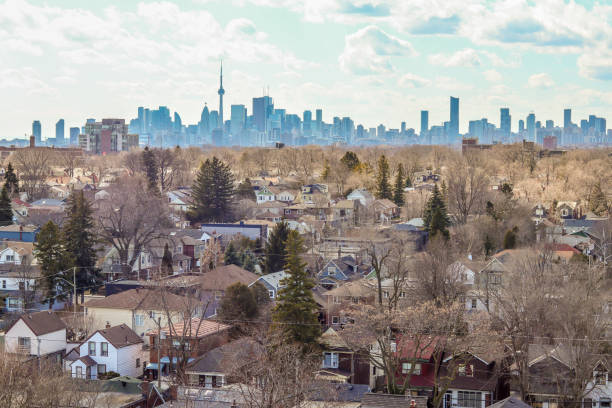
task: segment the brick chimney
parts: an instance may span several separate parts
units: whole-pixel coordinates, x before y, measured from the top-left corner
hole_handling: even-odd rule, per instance
[[[107,329],[111,327],[110,323],[111,322],[107,321],[105,327]]]
[[[19,227],[19,241],[23,241],[23,227],[21,224]]]

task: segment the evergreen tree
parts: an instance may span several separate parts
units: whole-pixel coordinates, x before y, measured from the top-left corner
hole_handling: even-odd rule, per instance
[[[393,200],[395,204],[399,207],[403,206],[405,202],[404,197],[404,172],[403,165],[400,163],[398,167],[395,183],[393,195]]]
[[[328,181],[330,177],[331,173],[331,169],[327,160],[325,160],[324,165],[323,171],[321,175],[322,180],[324,181]]]
[[[9,196],[13,196],[19,192],[19,182],[17,176],[11,163],[9,162],[4,176],[5,180],[5,184],[8,190]]]
[[[151,191],[159,191],[158,187],[158,183],[159,175],[157,163],[155,156],[155,153],[146,146],[143,151],[141,159],[143,168],[148,182],[148,186]]]
[[[233,242],[231,240],[228,245],[224,254],[224,263],[227,265],[232,264],[240,266],[242,266],[242,264],[239,257]]]
[[[358,157],[355,153],[351,151],[347,151],[343,157],[340,160],[346,167],[352,171],[354,171],[358,169],[360,165],[360,162]]]
[[[492,253],[495,247],[495,245],[492,240],[490,236],[487,234],[485,237],[484,245],[485,256],[488,258]]]
[[[13,213],[12,209],[11,200],[9,196],[9,192],[7,188],[7,183],[5,183],[0,194],[0,226],[12,225],[13,221]]]
[[[164,250],[161,262],[161,273],[168,276],[173,274],[173,259],[172,254],[169,249],[168,243],[166,243],[164,247]]]
[[[247,199],[251,200],[256,201],[256,196],[253,187],[249,178],[246,178],[243,182],[239,184],[238,188],[236,189],[235,196],[238,198],[243,199]]]
[[[231,208],[231,203],[234,192],[234,179],[229,166],[215,157],[208,159],[201,165],[192,189],[192,194],[193,204],[188,214],[191,221],[200,222],[209,222],[213,221],[222,222],[228,221],[232,219]]]
[[[407,175],[405,179],[405,187],[409,188],[412,187],[412,183],[411,179],[409,175]]]
[[[449,235],[448,226],[451,224],[447,212],[446,205],[436,183],[432,195],[426,205],[424,212],[424,225],[429,233],[430,237],[435,237],[439,232],[444,238],[448,239]]]
[[[442,180],[440,192],[442,197],[442,199],[445,203],[448,202],[448,188],[445,182],[445,180]]]
[[[514,249],[516,246],[518,228],[516,226],[512,229],[507,231],[504,237],[503,244],[503,248],[506,249]]]
[[[56,298],[57,293],[56,289],[61,282],[58,278],[62,277],[69,281],[73,280],[66,276],[62,276],[61,272],[67,269],[72,263],[64,247],[60,229],[54,222],[50,221],[41,228],[37,236],[36,241],[34,244],[34,254],[39,264],[42,276],[43,296],[49,303],[50,310]]]
[[[590,195],[589,206],[591,211],[599,216],[603,216],[608,210],[608,204],[605,193],[602,190],[601,185],[602,184],[598,183],[594,185]]]
[[[286,243],[290,230],[288,224],[284,221],[283,221],[275,225],[266,244],[264,252],[265,259],[264,262],[264,267],[265,273],[272,273],[282,270],[285,264],[286,252]]]
[[[387,199],[392,200],[393,196],[391,186],[389,180],[389,164],[385,156],[386,155],[382,155],[378,162],[378,169],[376,185],[376,195],[375,193],[377,199]]]
[[[222,321],[230,322],[235,321],[243,322],[257,316],[258,312],[258,306],[253,291],[243,283],[239,282],[231,285],[226,289],[218,311],[219,317]]]
[[[314,299],[312,291],[314,283],[305,270],[306,263],[303,262],[300,256],[304,250],[302,240],[297,231],[291,231],[287,239],[287,253],[285,269],[289,276],[282,282],[284,286],[278,293],[276,306],[273,312],[273,321],[278,323],[278,329],[283,333],[286,340],[301,343],[305,345],[312,345],[320,335],[320,330],[317,317],[317,305]]]
[[[95,248],[97,241],[93,216],[93,210],[91,204],[85,197],[83,191],[78,191],[71,194],[67,201],[66,218],[63,226],[62,235],[66,252],[73,261],[73,266],[77,267],[77,287],[88,287],[99,282],[98,270],[96,268],[97,256]],[[83,289],[78,292],[83,294]]]

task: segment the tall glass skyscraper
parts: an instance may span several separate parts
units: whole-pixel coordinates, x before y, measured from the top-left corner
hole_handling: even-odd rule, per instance
[[[64,123],[64,119],[60,119],[56,124],[56,137],[55,135],[57,145],[63,145],[64,143],[65,127]]]
[[[511,133],[511,116],[509,110],[509,108],[500,108],[500,129],[505,137],[509,137]]]
[[[571,126],[571,109],[564,109],[564,128],[567,129]]]
[[[426,110],[422,110],[420,116],[421,120],[420,129],[420,135],[423,136],[427,133],[429,129],[428,120],[428,116],[429,112]]]
[[[531,141],[536,142],[536,130],[535,115],[534,113],[530,113],[527,117],[526,121],[527,133],[528,141]]]
[[[32,134],[35,138],[35,144],[40,146],[41,142],[41,134],[42,136],[41,129],[41,125],[40,121],[36,120],[32,122]]]
[[[455,140],[459,133],[459,98],[454,97],[450,97],[450,116],[449,131],[449,135],[452,139],[451,142]]]

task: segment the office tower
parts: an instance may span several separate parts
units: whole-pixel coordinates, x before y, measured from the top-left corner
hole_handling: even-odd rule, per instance
[[[519,120],[518,124],[519,128],[519,133],[522,133],[525,129],[525,124],[524,120],[520,119],[522,120]]]
[[[32,135],[34,136],[36,145],[40,145],[41,143],[41,138],[42,134],[41,129],[41,125],[40,121],[36,120],[32,122]]]
[[[222,63],[221,61],[220,72],[220,86],[218,91],[219,99],[219,121],[218,126],[220,127],[222,132],[223,132],[224,123],[223,112],[223,98],[225,91],[223,88],[222,79]]]
[[[231,105],[230,133],[233,136],[239,136],[242,132],[246,125],[247,111],[245,105]]]
[[[316,117],[316,131],[320,133],[321,133],[322,129],[322,109],[316,109],[316,113],[315,111]]]
[[[349,143],[353,140],[354,130],[354,124],[353,120],[349,117],[343,117],[341,123],[341,136],[345,141]]]
[[[536,127],[536,129],[540,129],[542,127],[541,125],[541,121],[536,121],[535,125]]]
[[[425,135],[428,131],[429,130],[428,119],[428,111],[424,110],[422,112],[421,110],[421,115],[420,134],[421,136]]]
[[[58,145],[63,145],[64,143],[64,137],[65,133],[64,124],[64,119],[60,119],[56,124],[56,137],[55,135],[56,141],[54,142]]]
[[[341,119],[338,117],[334,117],[333,119],[332,132],[332,136],[339,136],[341,132]]]
[[[546,120],[545,125],[546,129],[550,129],[554,128],[554,121],[552,120]]]
[[[253,98],[252,103],[253,120],[256,130],[261,131],[266,131],[267,120],[269,116],[272,112],[274,106],[272,97],[267,96],[257,98]]]
[[[588,120],[588,125],[589,129],[594,128],[595,128],[596,116],[594,115],[589,115]]]
[[[565,129],[569,129],[571,125],[571,109],[564,109],[564,127]]]
[[[173,129],[174,133],[179,134],[182,132],[182,121],[180,116],[176,111],[174,114]]]
[[[145,133],[146,131],[145,112],[144,107],[138,107],[138,121],[139,133]]]
[[[377,138],[382,139],[384,139],[386,135],[386,127],[382,124],[380,124],[377,128]]]
[[[401,131],[400,129],[401,134],[404,134],[406,131],[406,122],[404,121],[402,122],[401,123]]]
[[[309,110],[307,110],[303,112],[303,125],[302,123],[303,131],[303,135],[307,137],[311,136],[312,134],[312,112]]]
[[[589,125],[589,121],[584,119],[582,119],[580,123],[580,127],[583,134],[584,134],[588,133]]]
[[[450,97],[450,115],[449,134],[451,138],[451,142],[458,136],[459,132],[459,98]]]
[[[220,128],[219,117],[218,111],[214,110],[210,112],[209,117],[210,130],[211,132],[215,129]]]
[[[201,118],[199,124],[199,131],[201,136],[208,135],[210,132],[210,115],[209,110],[206,103],[201,114]]]
[[[606,130],[606,119],[604,118],[596,118],[595,121],[595,130],[600,133],[605,134]]]
[[[506,138],[510,136],[511,132],[511,116],[509,110],[509,108],[500,108],[500,128],[502,135]]]
[[[356,129],[356,133],[355,135],[357,139],[365,138],[364,137],[365,133],[365,129],[364,129],[363,125],[359,124]]]
[[[527,131],[527,137],[528,141],[532,141],[535,142],[536,140],[536,126],[535,115],[534,113],[530,113],[527,117],[526,121]]]
[[[70,139],[69,141],[70,145],[77,145],[78,143],[78,137],[80,133],[80,128],[78,127],[71,127],[69,130],[69,135]]]

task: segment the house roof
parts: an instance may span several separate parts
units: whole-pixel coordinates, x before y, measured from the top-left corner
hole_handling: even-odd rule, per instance
[[[374,292],[373,288],[366,283],[363,279],[359,279],[361,280],[348,282],[325,293],[326,296],[355,297],[363,297],[374,296]]]
[[[61,330],[66,329],[66,325],[57,314],[51,311],[41,311],[35,313],[25,314],[21,315],[19,319],[11,326],[7,332],[11,330],[14,325],[21,319],[32,331],[36,336],[40,336],[49,333]]]
[[[32,225],[27,225],[23,226],[23,225],[12,224],[10,225],[4,226],[0,226],[0,232],[17,232],[21,231],[25,233],[30,233],[35,232],[39,230],[39,228]]]
[[[384,209],[391,209],[398,208],[398,207],[395,203],[388,199],[379,199],[374,202],[374,203],[375,206],[379,206],[383,208]]]
[[[131,289],[99,299],[92,299],[83,305],[88,308],[104,308],[117,309],[140,310],[160,310],[166,306],[173,310],[181,310],[187,304],[189,304],[187,299],[169,292],[164,294],[164,302],[160,302],[160,293],[152,289]]]
[[[281,281],[289,276],[289,274],[284,271],[278,271],[280,272],[276,272],[261,276],[259,279],[263,280],[271,286],[275,288],[279,288],[280,287],[280,283]]]
[[[552,243],[546,246],[551,250],[555,252],[571,252],[577,254],[581,253],[580,252],[580,251],[565,243]]]
[[[340,335],[337,331],[330,327],[321,335],[320,340],[321,344],[330,349],[349,349],[348,345],[344,339]]]
[[[91,358],[91,357],[87,355],[77,359],[76,361],[80,361],[84,363],[86,365],[84,366],[90,367],[96,365],[97,365],[96,361]]]
[[[510,396],[493,404],[488,407],[491,408],[531,408],[531,406],[522,401],[518,398],[514,396]]]
[[[398,395],[374,393],[365,393],[361,401],[361,408],[408,408],[413,399],[416,403],[417,408],[427,408],[427,396]]]
[[[173,324],[172,327],[167,326],[162,328],[161,332],[169,336],[172,330],[172,336],[196,338],[201,338],[230,329],[231,326],[218,322],[209,320],[202,320],[198,318],[192,318],[191,320],[183,321]],[[157,333],[157,329],[153,332]]]
[[[356,200],[342,200],[335,203],[334,207],[336,208],[353,209],[355,206],[355,201],[358,201]]]
[[[203,274],[200,278],[201,285],[203,290],[224,290],[231,285],[239,282],[249,286],[258,279],[258,276],[251,272],[232,264],[228,265],[219,266],[216,268]]]
[[[397,340],[397,352],[400,358],[409,359],[415,358],[419,360],[430,360],[436,349],[439,337],[423,337],[417,341],[409,336],[406,336]]]
[[[247,337],[244,337],[211,350],[187,365],[185,369],[187,373],[191,372],[200,373],[198,372],[211,373],[224,373],[232,369],[232,365],[240,364],[249,360],[249,358],[260,353],[263,347],[253,340]]]
[[[119,325],[108,328],[102,329],[95,332],[82,343],[86,343],[94,335],[98,333],[106,339],[117,349],[132,345],[134,344],[143,343],[143,340],[130,328],[124,324]]]

